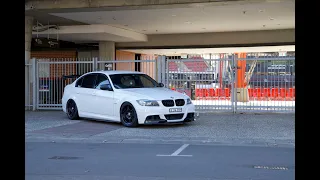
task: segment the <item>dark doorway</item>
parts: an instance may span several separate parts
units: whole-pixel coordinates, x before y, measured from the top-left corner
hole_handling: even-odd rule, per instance
[[[141,62],[135,62],[135,71],[136,71],[140,72],[141,70]],[[135,60],[141,60],[141,54],[135,54]]]

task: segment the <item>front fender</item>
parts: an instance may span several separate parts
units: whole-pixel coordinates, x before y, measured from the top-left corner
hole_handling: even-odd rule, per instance
[[[74,100],[75,104],[76,103],[78,111],[80,111],[78,110],[82,107],[79,107],[78,98],[77,100],[76,96],[72,95],[66,96],[65,94],[62,99],[62,108],[65,113],[66,113],[66,107],[67,103],[70,99]]]
[[[125,95],[120,91],[116,91],[114,95],[115,104],[114,109],[115,116],[120,118],[120,108],[121,106],[124,102],[128,102],[132,104],[135,109],[137,109],[137,106],[141,106],[136,102],[137,98],[135,94],[134,93],[126,94]],[[143,98],[139,96],[140,98],[138,99],[143,99]]]

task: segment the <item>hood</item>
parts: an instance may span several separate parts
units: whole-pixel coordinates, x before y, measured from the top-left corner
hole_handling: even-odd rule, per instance
[[[134,88],[130,89],[120,89],[123,91],[130,92],[142,97],[149,97],[149,99],[156,100],[172,99],[172,97],[175,99],[185,99],[189,98],[188,96],[178,92],[165,88]]]

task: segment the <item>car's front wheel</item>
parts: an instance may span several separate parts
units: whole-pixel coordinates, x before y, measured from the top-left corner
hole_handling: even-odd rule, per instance
[[[124,103],[123,103],[120,109],[120,116],[121,122],[124,126],[129,127],[134,127],[138,126],[138,121],[137,114],[135,110],[135,109],[131,103],[126,102]]]
[[[70,99],[67,103],[66,110],[67,108],[67,115],[69,119],[74,120],[79,119],[78,110],[76,104],[74,100]]]

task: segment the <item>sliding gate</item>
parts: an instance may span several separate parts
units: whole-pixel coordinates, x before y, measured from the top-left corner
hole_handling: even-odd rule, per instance
[[[26,83],[26,108],[35,110],[38,109],[55,109],[60,110],[62,107],[61,100],[65,86],[71,83],[82,74],[96,70],[126,70],[143,72],[160,82],[164,83],[167,88],[187,94],[192,100],[196,107],[197,112],[209,112],[224,111],[238,113],[251,111],[256,112],[295,112],[295,59],[294,55],[288,56],[278,56],[262,55],[257,54],[220,54],[219,57],[205,59],[201,57],[185,59],[173,59],[162,56],[148,60],[134,60],[98,61],[97,58],[89,59],[75,59],[71,60],[53,59],[33,59],[32,63],[26,65],[29,75],[30,83]]]
[[[65,86],[72,83],[75,79],[84,74],[88,72],[94,71],[105,70],[115,70],[138,71],[143,72],[147,74],[152,78],[156,78],[156,65],[155,60],[127,60],[107,61],[97,60],[97,57],[92,59],[88,59],[64,60],[60,59],[56,60],[52,59],[33,59],[34,63],[33,63],[36,67],[34,73],[35,79],[37,79],[36,83],[34,83],[36,96],[34,96],[36,105],[33,110],[37,109],[48,110],[62,110],[62,104],[61,100],[63,95],[63,91]]]

